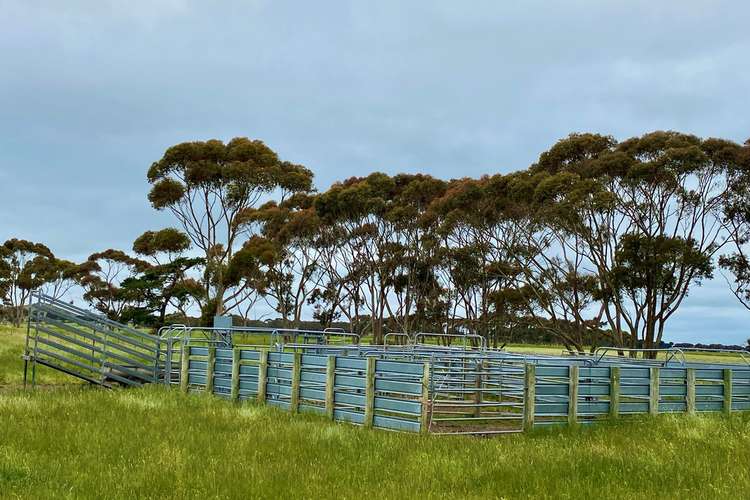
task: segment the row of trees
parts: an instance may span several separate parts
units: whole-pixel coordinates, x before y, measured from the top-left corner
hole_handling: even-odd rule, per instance
[[[152,207],[172,212],[180,227],[145,233],[134,242],[132,254],[112,249],[98,253],[54,279],[33,267],[57,261],[45,247],[28,243],[24,263],[12,265],[13,257],[2,257],[15,271],[28,266],[25,290],[62,281],[82,285],[85,299],[112,318],[159,325],[169,312],[200,312],[206,322],[215,314],[236,314],[247,318],[262,302],[274,310],[285,324],[297,327],[308,312],[324,327],[340,320],[380,342],[385,331],[477,332],[495,343],[511,340],[516,332],[534,329],[548,333],[575,351],[600,342],[625,347],[660,345],[667,325],[692,288],[713,277],[717,263],[723,269],[734,295],[750,309],[750,263],[746,254],[750,233],[750,145],[671,132],[656,132],[621,142],[597,134],[575,134],[557,143],[525,171],[446,181],[421,174],[376,174],[348,179],[319,194],[313,190],[313,174],[305,167],[282,160],[262,142],[246,139],[184,143],[171,147],[148,171]],[[23,305],[23,294],[10,305]]]
[[[190,241],[182,232],[170,228],[157,232],[146,232],[135,241],[133,250],[137,257],[133,257],[122,251],[112,249],[92,254],[85,262],[78,264],[55,257],[47,246],[20,239],[8,239],[0,248],[0,296],[3,300],[3,311],[12,324],[20,327],[27,306],[30,302],[32,292],[37,291],[55,299],[62,299],[74,288],[82,289],[82,297],[97,309],[113,319],[132,322],[144,325],[164,324],[168,308],[176,310],[185,316],[192,297],[199,297],[201,290],[199,282],[188,276],[188,272],[203,262],[201,258],[183,257],[182,253],[190,247]]]

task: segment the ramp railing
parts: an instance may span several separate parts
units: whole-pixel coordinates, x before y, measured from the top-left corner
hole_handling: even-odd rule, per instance
[[[24,383],[28,378],[28,370],[30,366],[32,384],[36,383],[37,365],[43,365],[97,385],[111,387],[116,384],[135,386],[157,381],[162,368],[159,362],[160,338],[149,334],[94,313],[40,293],[34,293],[30,307],[24,358]]]

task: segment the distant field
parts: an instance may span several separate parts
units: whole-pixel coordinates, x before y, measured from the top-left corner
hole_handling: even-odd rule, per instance
[[[686,352],[685,357],[687,361],[718,363],[734,363],[745,364],[740,354],[732,353],[720,353],[704,352],[698,353],[690,352]],[[515,352],[525,354],[540,354],[558,356],[565,354],[565,348],[561,345],[509,344],[504,349],[510,352]],[[610,351],[605,354],[612,357],[617,353],[613,351]],[[666,356],[659,352],[658,359],[663,360]],[[750,362],[750,352],[744,357]]]

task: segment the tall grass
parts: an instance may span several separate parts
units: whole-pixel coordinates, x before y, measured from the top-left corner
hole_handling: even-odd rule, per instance
[[[21,392],[23,334],[20,330],[0,329],[0,498],[489,498],[742,498],[750,495],[750,415],[646,418],[575,429],[553,429],[491,439],[427,436],[370,431],[308,415],[291,415],[280,410],[248,404],[239,406],[204,395],[187,396],[161,387],[108,391],[82,386],[61,373],[41,369],[38,377],[43,387],[56,386],[54,391]]]
[[[23,382],[23,364],[22,356],[24,348],[26,328],[16,328],[5,325],[0,325],[0,391],[14,389],[20,387]],[[81,383],[60,372],[38,365],[37,370],[37,379],[43,387],[66,385],[77,385]],[[31,380],[31,369],[29,368],[29,380]]]
[[[186,396],[160,386],[142,389],[106,391],[86,388],[52,391],[0,393],[0,496],[14,498],[53,497],[86,498],[364,498],[485,498],[739,498],[750,493],[750,420],[747,416],[661,417],[579,429],[558,429],[493,439],[409,435],[366,430],[308,415],[292,415],[276,409],[248,404],[238,406],[203,395]]]

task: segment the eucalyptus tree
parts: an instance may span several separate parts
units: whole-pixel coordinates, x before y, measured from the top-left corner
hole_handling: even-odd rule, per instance
[[[520,172],[507,176],[506,204],[501,212],[503,218],[511,227],[512,238],[497,240],[498,244],[504,247],[506,255],[517,272],[517,287],[523,290],[527,300],[526,312],[537,327],[556,336],[568,350],[582,352],[588,339],[594,339],[594,348],[603,312],[601,307],[596,307],[597,280],[588,267],[589,260],[577,234],[568,230],[560,221],[569,214],[563,204],[562,192],[568,178],[562,175],[555,177],[536,172],[532,167],[531,171]]]
[[[267,197],[275,193],[283,199],[292,193],[309,191],[312,187],[312,173],[303,166],[280,160],[277,154],[261,141],[241,137],[233,139],[226,144],[218,140],[181,143],[169,148],[160,160],[152,164],[147,177],[152,186],[148,196],[152,206],[158,210],[170,210],[194,244],[203,254],[205,261],[204,285],[206,300],[204,315],[221,314],[236,306],[237,302],[226,304],[225,300],[228,292],[239,298],[244,289],[229,292],[226,271],[235,251],[241,243],[238,239],[242,229],[236,224],[237,215],[249,208],[255,207]]]
[[[438,331],[445,317],[446,303],[444,291],[438,280],[437,271],[442,255],[436,231],[439,219],[429,208],[434,201],[445,193],[446,182],[423,174],[401,174],[393,177],[394,187],[388,199],[382,216],[392,229],[384,235],[388,238],[385,248],[386,284],[391,292],[385,302],[389,314],[398,329],[405,332]]]
[[[315,198],[314,207],[324,226],[335,228],[338,255],[337,264],[346,275],[345,280],[350,286],[348,293],[357,297],[353,299],[355,306],[354,316],[359,318],[359,306],[369,312],[369,323],[374,340],[377,344],[382,340],[392,263],[387,258],[389,243],[393,241],[393,224],[384,216],[396,185],[392,178],[382,173],[374,173],[364,178],[350,178],[343,182],[334,184],[330,189]]]
[[[436,232],[441,240],[440,244],[443,257],[438,268],[438,276],[442,283],[449,301],[445,322],[447,331],[465,328],[474,333],[486,333],[488,329],[481,326],[482,318],[486,318],[489,304],[486,300],[491,284],[485,272],[491,260],[491,254],[479,227],[482,221],[480,206],[484,197],[480,181],[472,179],[460,179],[451,182],[443,196],[433,201],[430,210],[434,218],[440,221]]]
[[[264,298],[270,298],[275,309],[280,315],[287,326],[298,327],[301,321],[304,308],[311,296],[324,279],[323,273],[320,231],[320,220],[313,206],[312,197],[304,193],[298,193],[279,203],[273,201],[266,203],[258,209],[248,209],[238,216],[238,225],[242,227],[250,234],[257,232],[266,241],[262,248],[273,248],[273,257],[263,269],[262,286],[258,289]],[[247,250],[261,248],[259,241]]]
[[[307,304],[313,308],[312,317],[321,324],[323,328],[330,328],[334,322],[339,320],[342,316],[342,299],[343,283],[327,279],[322,285],[312,290],[307,300]],[[324,272],[323,276],[328,279],[328,274]]]
[[[138,305],[129,307],[125,318],[139,323],[152,325],[158,327],[164,324],[167,311],[170,306],[179,311],[185,316],[190,303],[201,304],[204,298],[203,287],[188,273],[203,263],[203,259],[198,257],[189,257],[185,254],[190,248],[191,241],[186,234],[174,228],[166,228],[158,231],[146,231],[133,242],[133,251],[139,256],[150,261],[150,266],[143,266],[138,274],[123,280],[121,287],[139,298]]]
[[[443,292],[435,275],[437,261],[440,257],[439,242],[435,235],[435,221],[429,218],[429,207],[433,200],[444,192],[446,182],[422,174],[412,175],[402,174],[391,177],[380,172],[364,178],[352,178],[337,184],[315,198],[314,205],[318,220],[316,246],[318,259],[322,264],[325,283],[316,294],[317,304],[326,304],[320,313],[327,318],[336,314],[335,308],[353,322],[358,321],[360,308],[368,312],[374,340],[379,343],[386,327],[386,317],[392,329],[409,332],[435,328],[441,324],[445,308]]]
[[[728,235],[728,245],[730,252],[720,257],[719,262],[720,266],[731,273],[732,277],[726,277],[732,293],[745,308],[750,309],[750,158],[750,140],[747,140],[742,148],[728,148],[727,155],[731,158],[730,163],[727,199],[724,208],[723,219]]]
[[[320,287],[313,292],[307,301],[313,306],[315,315],[325,326],[329,326],[334,318],[345,317],[353,332],[363,332],[360,314],[364,306],[363,290],[369,265],[357,257],[366,254],[362,249],[368,239],[353,237],[344,225],[336,222],[336,218],[320,217],[318,246],[320,251],[320,263],[324,277]]]
[[[86,276],[87,272],[86,266],[63,259],[54,258],[51,262],[46,273],[47,275],[45,282],[40,289],[44,294],[58,300],[63,298],[75,287],[80,284],[81,279]]]
[[[357,245],[337,217],[318,208],[317,198],[325,194],[309,197],[310,208],[315,214],[317,235],[314,240],[314,245],[317,255],[317,269],[319,273],[319,279],[307,298],[307,304],[313,309],[313,318],[320,322],[322,326],[328,327],[343,316],[350,326],[351,331],[360,332],[359,313],[363,303],[361,292],[364,282],[364,267],[354,256],[363,254],[357,250]]]
[[[146,231],[134,240],[132,248],[135,253],[151,260],[154,265],[159,265],[174,260],[182,255],[190,249],[191,241],[185,233],[175,228],[167,228],[157,231]]]
[[[460,179],[451,182],[444,196],[434,202],[432,210],[440,214],[441,223],[438,230],[446,257],[443,264],[443,278],[452,300],[452,317],[448,321],[464,326],[474,333],[479,333],[495,344],[509,337],[532,304],[524,295],[525,291],[516,259],[520,231],[513,214],[514,202],[509,196],[509,181],[512,177],[498,174],[477,179]]]
[[[128,280],[149,269],[151,265],[146,261],[130,256],[121,250],[109,249],[104,251],[93,253],[81,267],[87,272],[81,280],[81,284],[84,290],[83,298],[95,308],[111,319],[116,321],[121,319],[124,312],[129,308],[141,306],[145,300],[143,295],[137,288],[121,286]]]
[[[712,259],[723,243],[721,213],[726,191],[726,171],[732,160],[726,151],[736,147],[730,142],[670,132],[655,132],[618,143],[612,138],[590,134],[572,135],[541,155],[539,162],[529,169],[537,208],[534,214],[553,243],[545,251],[546,261],[562,271],[575,270],[576,280],[588,284],[592,278],[597,280],[596,288],[585,287],[589,304],[584,309],[605,323],[614,340],[621,345],[652,347],[659,345],[667,322],[677,310],[692,287],[712,276]]]
[[[23,320],[25,308],[29,300],[31,293],[38,289],[51,279],[52,266],[55,259],[49,248],[42,244],[16,238],[12,238],[4,242],[0,249],[0,296],[5,304],[11,308],[12,312],[11,320],[14,326],[19,326]]]

